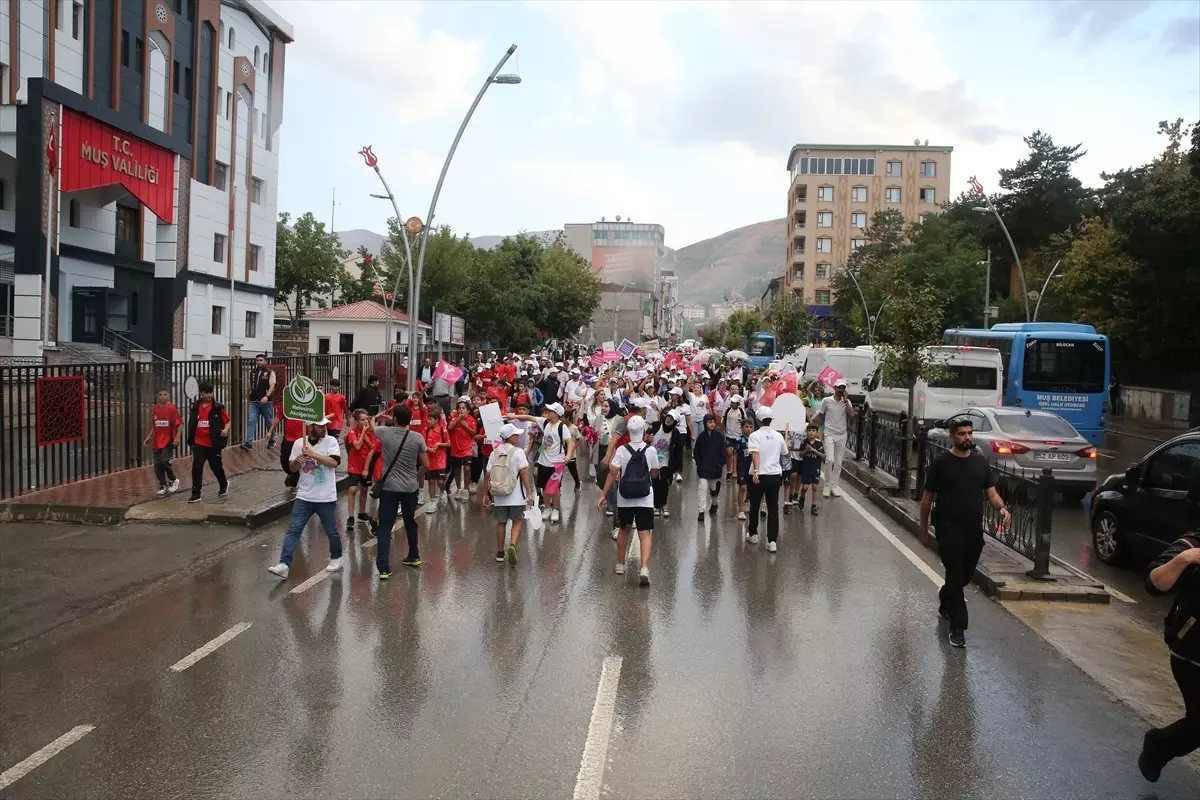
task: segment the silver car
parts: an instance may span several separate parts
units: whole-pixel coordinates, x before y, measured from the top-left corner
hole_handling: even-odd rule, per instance
[[[1056,485],[1067,494],[1081,497],[1093,488],[1097,479],[1097,450],[1063,418],[1051,412],[1015,407],[969,407],[943,421],[943,426],[931,429],[928,434],[930,441],[950,447],[950,435],[944,424],[960,417],[971,420],[974,430],[974,440],[979,452],[1008,471],[1036,481],[1044,468],[1050,468]]]

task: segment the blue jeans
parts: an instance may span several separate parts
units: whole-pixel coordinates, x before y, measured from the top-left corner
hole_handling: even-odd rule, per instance
[[[336,518],[337,502],[314,502],[296,499],[293,504],[289,527],[284,539],[280,559],[281,563],[290,565],[298,542],[309,520],[314,514],[318,516],[329,540],[331,559],[341,558],[342,553],[341,540]]]
[[[377,544],[377,568],[381,573],[390,572],[390,551],[392,530],[398,511],[403,515],[408,547],[407,561],[419,560],[418,525],[415,516],[418,496],[418,492],[400,492],[385,490],[380,493],[379,504],[379,522],[376,530]]]
[[[246,434],[242,445],[249,446],[257,437],[258,422],[261,417],[267,430],[269,430],[274,418],[274,408],[272,402],[250,401],[248,405],[248,418]]]

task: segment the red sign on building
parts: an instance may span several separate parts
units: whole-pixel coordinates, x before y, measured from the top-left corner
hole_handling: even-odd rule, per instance
[[[61,191],[68,192],[113,185],[123,186],[162,221],[169,223],[174,221],[174,180],[175,154],[124,133],[115,128],[63,107]]]

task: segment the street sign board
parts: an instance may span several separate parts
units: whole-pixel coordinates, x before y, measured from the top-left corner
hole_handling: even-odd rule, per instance
[[[303,375],[298,375],[288,382],[283,392],[283,404],[284,414],[287,418],[299,420],[306,422],[323,422],[326,417],[324,409],[324,396],[313,380]]]

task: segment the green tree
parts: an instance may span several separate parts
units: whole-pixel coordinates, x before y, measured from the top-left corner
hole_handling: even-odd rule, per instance
[[[1062,279],[1054,291],[1069,299],[1073,308],[1072,321],[1090,324],[1110,337],[1115,346],[1125,348],[1135,342],[1144,329],[1138,317],[1138,309],[1132,291],[1140,265],[1122,249],[1121,237],[1112,225],[1099,219],[1087,221],[1086,234],[1074,241],[1060,270]]]
[[[392,291],[393,285],[382,279],[379,269],[378,261],[363,245],[358,249],[359,259],[356,265],[359,270],[359,276],[356,280],[349,272],[344,270],[341,276],[340,298],[342,302],[347,304],[372,299],[378,299],[374,292],[374,287],[378,282],[386,293]]]
[[[538,260],[535,288],[529,299],[535,319],[541,320],[541,328],[547,331],[551,338],[571,338],[585,325],[600,302],[601,286],[599,278],[592,270],[589,264],[561,241],[542,248]]]
[[[276,289],[288,310],[293,330],[298,328],[304,310],[315,298],[319,306],[324,307],[323,295],[328,295],[342,286],[344,273],[342,262],[347,256],[336,233],[326,231],[324,223],[316,220],[310,211],[295,220],[294,225],[289,226],[290,216],[281,212],[277,224],[276,257]]]
[[[728,349],[739,349],[744,348],[753,333],[768,329],[760,309],[740,309],[731,313],[722,324],[724,334],[722,346]]]
[[[775,335],[779,354],[786,354],[809,342],[812,323],[802,299],[792,292],[788,292],[778,297],[765,314],[766,327]]]
[[[918,380],[934,381],[942,376],[943,370],[927,348],[940,344],[943,332],[944,296],[930,284],[916,285],[905,282],[896,284],[885,315],[881,317],[875,349],[875,357],[880,370],[883,383],[890,386],[907,388],[911,422],[915,405],[915,385]]]

